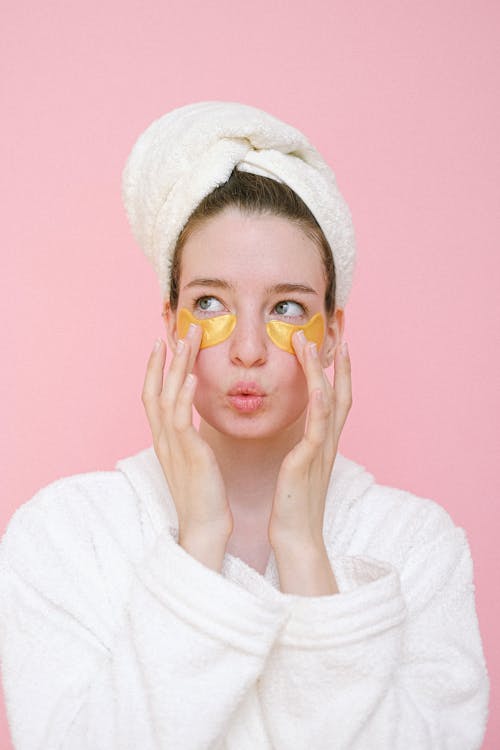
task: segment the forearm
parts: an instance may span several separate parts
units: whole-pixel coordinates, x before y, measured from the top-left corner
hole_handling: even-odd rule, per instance
[[[336,580],[324,544],[308,545],[297,543],[283,543],[272,545],[278,569],[281,592],[306,596],[313,596],[332,595],[339,592]]]

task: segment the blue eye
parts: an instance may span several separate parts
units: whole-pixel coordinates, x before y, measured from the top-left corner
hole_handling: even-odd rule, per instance
[[[206,312],[216,312],[218,313],[224,311],[224,307],[220,301],[216,297],[210,296],[204,296],[195,300],[194,306],[196,310]]]
[[[305,308],[300,304],[296,302],[290,300],[286,300],[280,302],[276,304],[274,309],[277,314],[281,316],[292,317],[300,317],[304,316],[305,312]]]

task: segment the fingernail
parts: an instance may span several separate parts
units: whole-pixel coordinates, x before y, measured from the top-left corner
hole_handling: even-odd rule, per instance
[[[188,330],[186,337],[191,339],[194,335],[198,327],[196,324],[191,323]]]
[[[306,338],[303,330],[299,330],[297,333],[297,335],[301,343],[304,344],[306,343]]]
[[[159,350],[161,342],[161,338],[157,338],[154,344],[153,351],[153,352],[157,352]]]
[[[179,339],[177,342],[176,351],[178,354],[182,352],[184,348],[185,344],[183,339]]]
[[[308,347],[312,356],[312,357],[316,359],[318,357],[318,353],[316,344],[313,342],[311,343],[309,343]]]
[[[348,347],[347,342],[343,342],[341,346],[341,353],[343,357],[347,357],[348,355]]]

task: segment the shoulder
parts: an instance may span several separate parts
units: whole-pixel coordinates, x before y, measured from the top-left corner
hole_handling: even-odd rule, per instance
[[[374,522],[381,525],[386,524],[397,533],[409,528],[415,531],[419,530],[428,534],[439,534],[456,526],[451,514],[436,499],[418,495],[409,490],[374,482],[361,499],[359,509],[360,513],[365,514],[369,513],[373,518]]]
[[[340,485],[342,490],[335,498],[333,516],[324,539],[332,559],[337,556],[348,561],[347,569],[357,570],[358,560],[369,565],[375,561],[389,564],[398,574],[409,612],[415,613],[424,609],[435,596],[442,596],[445,590],[450,589],[450,597],[469,597],[474,590],[474,566],[466,530],[456,524],[451,514],[434,499],[418,495],[408,490],[381,484],[361,466],[349,460],[345,465],[349,470],[350,479]]]
[[[144,524],[143,520],[144,512],[140,500],[123,473],[116,470],[87,472],[60,478],[41,488],[15,511],[9,521],[0,541],[0,559],[13,568],[39,567],[50,560],[87,559],[101,548],[107,547],[108,553],[113,549],[140,550]]]
[[[111,470],[90,472],[60,478],[41,488],[12,515],[0,542],[0,632],[4,620],[12,622],[25,611],[36,612],[43,618],[60,618],[65,614],[74,623],[78,622],[102,644],[110,642],[131,583],[134,566],[141,561],[155,535],[143,502],[123,472]]]
[[[362,465],[342,456],[339,474],[342,478],[337,484],[336,496],[332,505],[331,522],[328,530],[331,541],[346,554],[365,554],[382,559],[391,560],[397,567],[401,567],[411,550],[439,539],[451,536],[462,544],[466,541],[464,530],[457,526],[451,514],[434,499],[417,495],[409,490],[382,484]]]

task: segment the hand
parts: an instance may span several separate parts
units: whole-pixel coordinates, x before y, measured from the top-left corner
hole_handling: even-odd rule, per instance
[[[338,345],[335,349],[334,360],[334,381],[333,388],[322,368],[315,344],[308,342],[302,332],[296,333],[291,338],[297,357],[305,372],[309,394],[309,406],[306,429],[303,438],[286,456],[281,466],[277,481],[268,530],[270,542],[274,549],[278,547],[292,549],[305,546],[309,549],[324,549],[323,532],[323,523],[326,495],[341,433],[352,403],[351,372],[349,354],[343,355]]]
[[[142,395],[142,399],[151,428],[155,452],[163,469],[177,512],[179,524],[179,537],[184,536],[221,540],[231,535],[233,527],[233,518],[227,499],[223,479],[213,451],[199,435],[192,422],[192,408],[197,379],[191,371],[198,353],[203,331],[199,325],[192,325],[185,339],[179,341],[170,366],[163,383],[163,373],[166,356],[166,346],[160,340],[160,348],[150,354]]]

